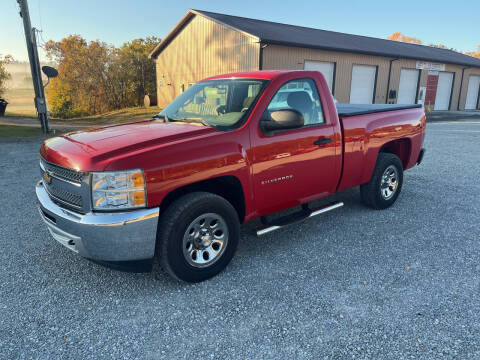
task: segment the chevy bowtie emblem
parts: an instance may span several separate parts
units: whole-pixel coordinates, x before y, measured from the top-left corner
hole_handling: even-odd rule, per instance
[[[49,172],[45,172],[43,175],[43,178],[46,183],[46,184],[50,184],[52,180],[51,176],[47,173]]]

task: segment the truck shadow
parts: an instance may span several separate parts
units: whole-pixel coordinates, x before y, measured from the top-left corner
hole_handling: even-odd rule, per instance
[[[50,243],[43,257],[53,259],[54,264],[49,264],[54,267],[51,275],[68,285],[71,277],[75,277],[76,281],[82,283],[80,287],[87,291],[93,291],[106,294],[113,292],[130,297],[157,296],[161,293],[166,294],[179,289],[183,289],[215,286],[220,282],[225,282],[235,287],[235,280],[240,274],[250,270],[254,261],[263,263],[283,254],[290,247],[309,246],[309,237],[302,236],[308,233],[310,237],[324,236],[326,229],[333,229],[338,226],[339,216],[349,216],[344,213],[370,211],[361,204],[358,188],[353,188],[311,203],[312,209],[333,201],[343,201],[345,206],[329,213],[295,223],[272,233],[259,237],[255,235],[255,230],[262,226],[260,220],[256,219],[241,226],[241,237],[236,255],[227,269],[215,277],[205,282],[197,284],[189,284],[177,281],[160,268],[159,264],[155,260],[152,272],[136,272],[114,269],[82,258],[64,248],[59,244]],[[274,216],[283,216],[297,210],[289,209],[278,213]]]

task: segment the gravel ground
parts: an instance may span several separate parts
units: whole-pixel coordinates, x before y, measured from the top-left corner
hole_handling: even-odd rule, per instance
[[[402,193],[395,205],[386,211],[371,211],[360,204],[358,188],[335,195],[347,205],[340,209],[258,238],[252,234],[257,222],[244,225],[238,252],[229,267],[214,279],[195,285],[175,282],[162,272],[142,274],[120,272],[97,265],[79,257],[54,241],[39,218],[35,204],[34,185],[38,177],[38,157],[39,139],[17,142],[0,142],[0,184],[3,207],[0,226],[0,359],[102,358],[227,359],[412,359],[480,359],[480,183],[478,179],[480,167],[480,123],[471,121],[462,123],[433,123],[428,125],[427,154],[422,165],[407,172]]]

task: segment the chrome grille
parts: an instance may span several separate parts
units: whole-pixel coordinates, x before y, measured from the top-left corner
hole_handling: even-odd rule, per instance
[[[54,201],[57,200],[68,205],[72,205],[75,207],[82,208],[83,204],[82,197],[79,195],[74,194],[68,191],[57,188],[53,186],[48,186],[47,184],[46,189],[49,194],[50,194]]]
[[[52,164],[47,162],[42,159],[41,162],[44,169],[48,171],[52,175],[62,179],[80,184],[84,176],[84,173]]]
[[[62,206],[77,211],[84,213],[89,210],[89,196],[88,173],[66,168],[61,166],[46,162],[42,157],[40,163],[41,175],[43,180],[43,184],[46,190],[53,201]]]

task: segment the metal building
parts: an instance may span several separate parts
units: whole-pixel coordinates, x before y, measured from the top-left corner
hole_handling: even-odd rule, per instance
[[[197,10],[189,10],[186,14],[150,55],[156,62],[158,106],[164,107],[189,86],[202,78],[223,73],[268,69],[300,69],[317,70],[323,73],[335,97],[342,103],[393,103],[410,104],[422,102],[433,110],[451,110],[480,109],[479,97],[480,89],[480,60],[454,51],[426,46],[277,23]]]

